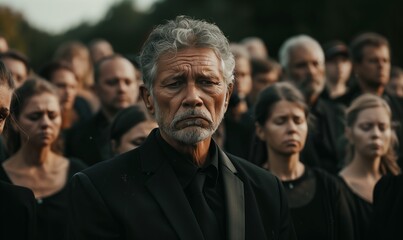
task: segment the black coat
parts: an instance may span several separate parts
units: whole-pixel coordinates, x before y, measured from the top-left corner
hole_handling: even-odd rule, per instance
[[[32,191],[26,188],[6,183],[7,182],[0,181],[0,239],[27,240],[36,239],[36,208],[35,199]]]
[[[183,190],[169,162],[160,147],[156,137],[158,130],[154,130],[142,146],[108,161],[100,163],[75,175],[71,182],[71,199],[72,227],[73,239],[165,239],[202,240],[203,236]],[[232,155],[227,155],[219,149],[219,160],[222,164],[221,172],[223,176],[226,212],[226,235],[230,240],[243,239],[259,240],[264,239],[296,239],[289,215],[288,205],[280,181],[265,170]]]

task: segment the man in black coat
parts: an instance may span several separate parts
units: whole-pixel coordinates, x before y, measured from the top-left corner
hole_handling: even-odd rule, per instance
[[[224,153],[211,138],[218,127],[225,113],[233,87],[233,77],[234,61],[228,46],[228,41],[216,25],[180,16],[154,29],[143,47],[141,61],[145,85],[141,87],[141,95],[149,112],[154,115],[159,125],[158,129],[153,130],[143,145],[136,149],[87,169],[73,177],[70,188],[71,194],[72,239],[194,239],[198,240],[209,239],[295,239],[285,194],[278,179],[266,171],[240,158]]]
[[[65,138],[65,155],[71,157],[75,157],[80,159],[90,166],[98,162],[108,159],[113,156],[110,146],[109,131],[109,127],[115,115],[121,110],[134,104],[138,97],[138,85],[134,66],[125,57],[118,55],[112,55],[99,61],[95,67],[94,74],[95,82],[94,89],[101,102],[101,110],[93,116],[89,121],[76,126],[67,132]]]

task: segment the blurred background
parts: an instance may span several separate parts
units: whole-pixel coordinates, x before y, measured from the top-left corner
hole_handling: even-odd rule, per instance
[[[221,28],[230,41],[236,42],[248,36],[256,36],[262,38],[266,44],[271,57],[276,58],[278,50],[283,41],[291,36],[302,33],[310,35],[322,43],[335,39],[339,39],[349,43],[354,36],[365,31],[375,31],[385,36],[390,40],[392,51],[392,64],[403,66],[403,13],[403,1],[393,0],[304,0],[193,0],[0,0],[0,35],[6,38],[11,48],[16,49],[28,55],[34,70],[51,58],[56,48],[63,42],[69,40],[78,40],[86,44],[96,38],[103,38],[109,41],[117,52],[137,54],[147,35],[155,25],[172,18],[177,15],[186,15],[214,22]]]

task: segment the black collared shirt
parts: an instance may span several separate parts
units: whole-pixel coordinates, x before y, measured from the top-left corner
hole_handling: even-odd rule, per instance
[[[206,172],[206,180],[204,188],[204,195],[208,204],[215,214],[219,225],[220,239],[225,239],[226,233],[225,215],[226,216],[225,200],[223,188],[223,181],[221,171],[221,164],[218,157],[218,150],[216,145],[212,139],[209,149],[209,153],[204,166],[200,168],[195,164],[193,163],[192,159],[186,157],[171,146],[162,138],[159,131],[157,133],[157,140],[173,169],[182,187],[187,198],[189,199],[188,188],[189,184],[194,178],[198,171]]]

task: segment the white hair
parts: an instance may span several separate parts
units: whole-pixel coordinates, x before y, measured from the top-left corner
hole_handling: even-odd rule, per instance
[[[279,53],[279,61],[281,65],[284,69],[287,69],[289,64],[289,60],[291,54],[294,49],[300,47],[312,47],[313,50],[318,52],[320,59],[319,59],[322,64],[324,64],[325,58],[323,50],[319,43],[314,39],[311,37],[307,35],[298,35],[290,38],[285,41],[280,48]]]

